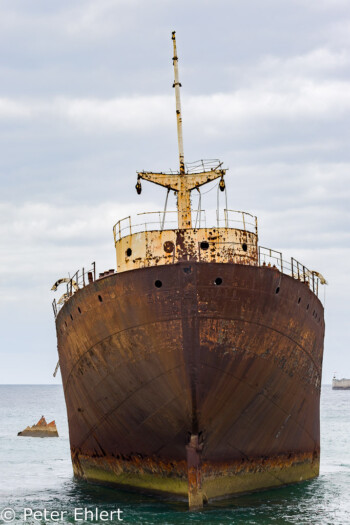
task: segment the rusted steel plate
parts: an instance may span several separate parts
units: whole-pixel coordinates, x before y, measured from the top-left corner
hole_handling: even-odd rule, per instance
[[[60,362],[67,406],[74,471],[77,476],[147,489],[182,494],[188,477],[186,448],[191,436],[197,436],[202,447],[200,457],[202,490],[204,499],[250,490],[317,476],[319,460],[319,402],[324,330],[323,306],[306,285],[271,268],[229,264],[189,262],[109,275],[79,290],[62,308],[56,320]]]

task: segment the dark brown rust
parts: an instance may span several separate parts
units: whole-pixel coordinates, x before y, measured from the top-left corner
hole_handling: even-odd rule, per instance
[[[204,499],[306,479],[318,475],[319,453],[319,401],[324,329],[323,306],[307,285],[270,268],[228,264],[183,262],[179,264],[149,268],[109,275],[76,292],[60,311],[57,318],[58,347],[68,414],[73,464],[76,476],[180,495],[186,495],[188,481],[193,493],[200,493]],[[190,437],[199,435],[201,442],[195,445],[198,455],[192,454]]]

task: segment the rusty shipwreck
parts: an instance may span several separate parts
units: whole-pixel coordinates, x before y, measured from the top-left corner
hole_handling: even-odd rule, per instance
[[[73,469],[76,476],[88,480],[188,498],[190,508],[198,508],[211,499],[297,482],[315,477],[319,474],[320,444],[319,408],[324,332],[324,311],[318,295],[320,285],[325,282],[321,275],[293,259],[285,262],[281,253],[258,245],[257,219],[247,213],[227,210],[212,228],[203,224],[202,210],[191,212],[191,193],[216,179],[219,190],[225,191],[225,170],[219,162],[184,165],[178,64],[175,36],[173,32],[176,109],[180,166],[178,173],[139,172],[136,190],[141,193],[141,180],[157,184],[177,194],[176,216],[160,211],[158,225],[152,215],[140,215],[134,223],[129,216],[113,226],[118,268],[96,275],[95,267],[77,272],[73,278],[59,279],[53,288],[64,282],[67,289],[58,302],[54,301],[59,359],[67,408]]]

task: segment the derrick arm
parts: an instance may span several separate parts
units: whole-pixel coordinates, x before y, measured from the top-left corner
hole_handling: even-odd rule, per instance
[[[194,174],[186,174],[182,175],[176,174],[154,173],[150,172],[138,172],[138,179],[142,179],[167,188],[175,191],[179,191],[182,182],[183,186],[185,187],[186,191],[190,191],[214,180],[220,177],[223,178],[226,172],[224,168],[219,170],[212,170],[205,172]],[[180,176],[182,180],[181,182]]]
[[[174,190],[177,194],[178,224],[179,229],[187,228],[191,228],[191,191],[220,177],[220,189],[223,191],[225,187],[224,176],[227,170],[223,169],[215,169],[193,174],[170,174],[146,172],[138,172],[138,178],[136,186],[137,193],[141,194],[141,186],[140,179],[142,179],[167,188],[169,190]]]
[[[186,175],[185,178],[187,189],[190,191],[212,181],[220,177],[223,178],[226,172],[225,168],[218,170],[213,170],[196,174],[190,175]]]
[[[138,180],[142,179],[175,191],[179,191],[179,184],[178,175],[171,175],[162,173],[142,172],[138,172]]]

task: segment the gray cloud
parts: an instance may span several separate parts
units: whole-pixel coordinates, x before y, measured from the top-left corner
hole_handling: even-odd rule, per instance
[[[210,1],[131,0],[69,1],[17,0],[0,5],[1,84],[0,89],[1,188],[0,207],[0,244],[2,248],[0,273],[1,349],[8,367],[0,381],[48,382],[57,357],[53,320],[50,309],[52,281],[96,259],[101,270],[115,266],[112,227],[118,218],[140,211],[162,209],[165,195],[161,189],[145,184],[141,200],[134,193],[136,169],[166,170],[178,166],[170,32],[177,29],[186,160],[220,157],[230,169],[227,179],[229,207],[258,214],[261,244],[282,250],[286,258],[293,256],[325,274],[330,283],[326,293],[327,330],[324,380],[329,382],[333,370],[350,370],[350,361],[343,352],[350,340],[345,317],[348,312],[349,198],[350,30],[350,9],[347,0],[314,0],[230,2],[226,0]],[[202,197],[209,216],[215,214],[216,189]]]

